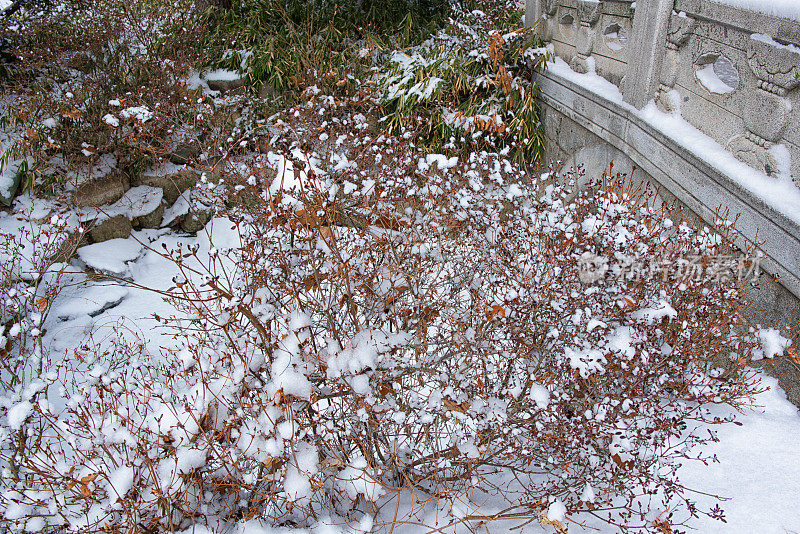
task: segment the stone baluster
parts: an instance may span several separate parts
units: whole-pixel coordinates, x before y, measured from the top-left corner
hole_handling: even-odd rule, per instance
[[[638,2],[634,14],[631,38],[628,46],[636,55],[630,54],[623,89],[623,100],[639,109],[645,106],[649,100],[655,97],[656,92],[660,86],[660,76],[666,49],[665,45],[666,37],[675,0],[648,0],[644,2]]]
[[[800,85],[800,50],[796,47],[779,44],[767,36],[754,36],[748,42],[748,64],[758,80],[758,86],[746,100],[744,112],[745,134],[732,140],[727,148],[740,160],[770,176],[775,175],[778,171],[778,164],[769,148],[781,140],[790,122],[791,105],[786,95]],[[796,182],[800,177],[795,177]]]
[[[547,43],[553,40],[553,34],[559,22],[555,19],[558,6],[558,0],[527,0],[526,5],[526,25],[531,26],[538,22],[538,33],[543,42]]]
[[[576,52],[576,56],[572,59],[571,64],[572,69],[580,73],[590,72],[588,59],[592,53],[597,36],[597,31],[595,27],[600,18],[602,11],[602,0],[577,0],[577,6],[578,18],[580,22],[575,40]]]
[[[679,49],[685,45],[696,28],[697,22],[694,18],[684,15],[680,15],[673,11],[670,20],[666,38],[666,52],[660,76],[660,89],[655,102],[662,111],[669,113],[675,109],[668,94],[675,86],[679,68]]]

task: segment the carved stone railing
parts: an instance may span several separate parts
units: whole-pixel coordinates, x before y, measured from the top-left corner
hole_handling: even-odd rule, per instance
[[[527,0],[526,21],[538,21],[540,35],[575,72],[584,73],[591,69],[620,88],[624,101],[641,110],[651,99],[665,112],[679,112],[684,120],[715,140],[742,162],[770,177],[788,173],[800,185],[800,25],[800,21],[780,18],[741,9],[709,0]]]

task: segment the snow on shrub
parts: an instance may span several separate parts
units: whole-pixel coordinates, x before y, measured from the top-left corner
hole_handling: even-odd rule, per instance
[[[675,475],[679,462],[693,455],[691,446],[715,438],[690,432],[693,421],[717,422],[706,407],[709,403],[739,406],[756,387],[739,363],[751,355],[755,341],[738,329],[745,300],[735,278],[703,272],[689,278],[669,269],[691,255],[709,256],[721,251],[719,236],[672,222],[644,196],[607,180],[583,194],[526,173],[498,153],[477,152],[451,166],[430,166],[423,180],[410,171],[425,154],[393,139],[381,138],[352,158],[354,168],[336,169],[336,159],[301,154],[298,144],[279,154],[256,155],[241,165],[240,206],[215,224],[228,224],[224,238],[210,236],[209,248],[163,251],[180,271],[170,296],[177,314],[164,320],[174,330],[176,346],[151,356],[121,342],[111,354],[87,352],[59,392],[56,377],[45,378],[17,404],[3,409],[2,457],[4,464],[3,525],[12,531],[40,528],[88,531],[173,531],[200,527],[222,531],[236,524],[306,526],[329,520],[369,525],[380,508],[407,491],[444,502],[502,499],[510,508],[492,518],[530,517],[561,528],[567,519],[587,514],[614,524],[653,526],[663,510],[696,509]],[[291,190],[269,187],[278,168],[303,175]],[[352,170],[381,160],[394,162],[374,176]],[[355,185],[347,191],[338,185],[346,179]],[[653,256],[665,270],[652,270]]]

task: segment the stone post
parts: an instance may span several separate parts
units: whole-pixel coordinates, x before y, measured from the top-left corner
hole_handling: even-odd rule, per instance
[[[526,0],[525,17],[525,26],[533,26],[536,20],[540,17],[541,13],[541,4],[543,0]]]
[[[639,109],[645,106],[650,99],[654,97],[660,85],[660,79],[663,61],[666,50],[666,37],[675,0],[646,0],[637,2],[633,20],[632,35],[628,46],[630,50],[635,50],[637,54],[631,54],[624,82],[623,93],[623,100]]]

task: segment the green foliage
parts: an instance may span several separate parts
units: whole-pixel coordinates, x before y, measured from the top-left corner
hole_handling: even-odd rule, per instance
[[[382,69],[379,84],[381,102],[385,105],[384,123],[390,133],[397,134],[410,128],[415,130],[430,149],[455,148],[455,141],[460,140],[462,149],[473,148],[481,143],[514,148],[519,161],[530,161],[539,156],[545,145],[535,96],[539,87],[530,79],[533,72],[544,68],[546,55],[531,32],[526,29],[511,31],[501,34],[498,27],[490,28],[487,14],[477,14],[474,26],[450,24],[434,38],[406,53],[395,52]]]
[[[367,0],[363,2],[279,0],[241,0],[225,11],[209,11],[206,21],[211,30],[208,39],[200,46],[211,50],[209,66],[240,71],[247,74],[252,86],[256,88],[266,85],[275,93],[282,93],[320,82],[323,75],[331,73],[327,81],[335,81],[337,73],[361,69],[353,54],[356,46],[365,45],[370,49],[391,43],[397,47],[420,41],[431,33],[450,11],[449,0]]]

